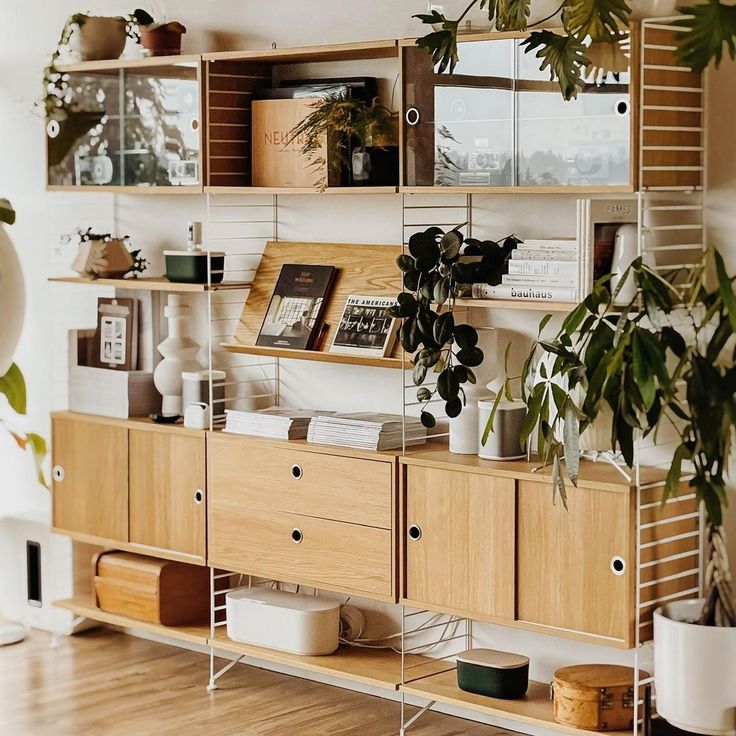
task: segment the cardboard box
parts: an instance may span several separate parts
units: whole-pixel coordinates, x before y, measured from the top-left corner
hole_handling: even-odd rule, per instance
[[[313,98],[305,99],[289,99],[257,100],[252,102],[252,186],[257,187],[277,187],[310,188],[323,186],[326,174],[325,167],[320,168],[313,165],[312,161],[319,158],[328,159],[328,145],[326,140],[311,160],[299,153],[304,142],[302,137],[291,139],[290,131],[312,112]],[[339,182],[330,181],[331,186],[339,185]]]

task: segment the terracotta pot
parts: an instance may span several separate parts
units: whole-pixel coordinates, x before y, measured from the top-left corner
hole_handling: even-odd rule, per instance
[[[83,61],[114,59],[119,58],[123,51],[127,41],[125,20],[119,17],[109,17],[89,16],[79,26],[80,52]]]
[[[165,24],[152,24],[148,26],[141,26],[140,30],[141,34],[141,42],[142,46],[150,51],[152,56],[177,55],[181,53],[181,36],[186,32],[186,28],[181,24],[177,22],[170,22]]]

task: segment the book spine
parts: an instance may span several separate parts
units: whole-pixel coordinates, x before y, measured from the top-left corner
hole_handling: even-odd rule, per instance
[[[543,261],[531,260],[512,260],[508,262],[508,271],[509,275],[522,276],[532,276],[543,277],[547,276],[556,277],[574,277],[578,275],[579,269],[579,264],[575,262]]]
[[[502,285],[527,285],[540,286],[544,287],[549,286],[577,287],[577,280],[575,277],[559,276],[511,275],[504,275],[502,281]]]
[[[517,248],[511,252],[511,260],[534,260],[557,261],[568,262],[577,261],[578,257],[577,250],[573,251],[558,249],[539,249],[535,248],[521,249]]]
[[[491,286],[484,284],[474,284],[472,290],[472,297],[478,299],[499,299],[549,301],[575,301],[577,297],[577,289],[573,288],[538,286],[521,286],[509,285]]]
[[[549,250],[560,250],[578,252],[578,244],[576,240],[533,240],[529,239],[518,245],[517,248],[524,250],[530,249]]]

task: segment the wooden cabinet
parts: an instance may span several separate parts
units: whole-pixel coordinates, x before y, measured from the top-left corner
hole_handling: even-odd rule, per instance
[[[520,621],[560,630],[590,634],[612,640],[629,641],[633,633],[635,551],[633,547],[635,512],[631,494],[625,485],[618,491],[568,487],[568,510],[559,502],[553,505],[549,484],[521,481],[518,488],[517,569],[517,614]]]
[[[297,583],[389,601],[396,600],[394,499],[396,460],[392,455],[319,451],[312,447],[214,433],[209,435],[208,455],[209,493],[208,551],[210,565],[280,581]]]
[[[159,557],[204,565],[206,561],[206,500],[205,433],[176,426],[158,426],[144,420],[121,420],[67,412],[53,416],[53,528],[83,541]]]
[[[128,541],[128,445],[127,430],[119,426],[98,423],[92,418],[55,417],[52,422],[53,442],[52,460],[53,498],[53,524],[55,529],[117,541]]]
[[[488,620],[514,620],[514,566],[515,481],[510,478],[491,478],[478,474],[445,469],[409,466],[406,475],[405,596],[408,601],[419,602],[430,607]]]
[[[205,444],[202,438],[174,433],[170,431],[129,430],[129,482],[130,542],[195,555],[205,559],[206,519],[205,492],[206,485]]]

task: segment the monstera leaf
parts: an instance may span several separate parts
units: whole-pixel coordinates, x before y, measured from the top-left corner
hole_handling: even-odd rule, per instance
[[[11,204],[7,199],[1,198],[0,201],[0,222],[4,222],[12,225],[15,221],[16,217],[15,212]]]
[[[585,46],[573,36],[558,35],[549,30],[535,31],[521,43],[528,54],[536,50],[536,58],[541,60],[540,70],[550,69],[550,80],[558,79],[564,99],[569,100],[575,98],[582,87],[586,67],[591,64],[585,53]]]
[[[709,0],[707,3],[677,8],[686,16],[674,22],[685,30],[677,34],[677,49],[675,53],[679,60],[696,72],[702,72],[713,59],[719,65],[723,57],[723,48],[725,44],[732,59],[736,58],[736,6],[723,4],[716,0]]]
[[[531,0],[506,0],[502,3],[498,3],[497,10],[496,28],[500,31],[517,31],[526,30],[530,11]]]
[[[572,0],[564,6],[563,19],[566,32],[580,39],[584,39],[589,36],[593,41],[610,41],[616,39],[619,35],[622,27],[628,26],[630,9],[625,0]]]

